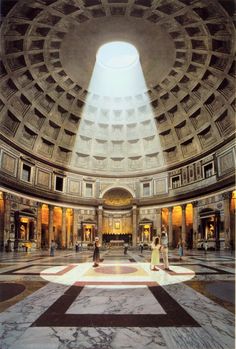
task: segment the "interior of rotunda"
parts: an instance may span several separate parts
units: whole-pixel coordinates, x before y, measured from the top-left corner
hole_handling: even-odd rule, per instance
[[[0,295],[1,349],[77,348],[86,349],[157,349],[233,349],[235,344],[234,322],[235,318],[235,138],[235,0],[1,0],[0,102]],[[152,268],[154,245],[157,236],[160,244],[158,264]],[[100,260],[97,268],[93,266],[95,238],[99,241]],[[161,234],[164,230],[167,235],[169,265],[165,260]]]

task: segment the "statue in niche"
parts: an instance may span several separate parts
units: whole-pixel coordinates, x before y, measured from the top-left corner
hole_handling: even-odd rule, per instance
[[[91,230],[87,228],[86,227],[85,234],[86,240],[90,240],[90,236]]]
[[[214,227],[212,223],[209,224],[208,234],[208,238],[213,238],[214,236]]]
[[[22,223],[20,226],[20,237],[18,238],[25,240],[26,236],[26,230],[24,225]]]

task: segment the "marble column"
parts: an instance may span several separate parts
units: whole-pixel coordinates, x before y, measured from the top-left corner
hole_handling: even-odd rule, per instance
[[[101,245],[102,243],[102,235],[103,219],[103,209],[102,205],[99,205],[98,208],[98,235]]]
[[[156,210],[156,221],[157,235],[159,235],[161,231],[162,221],[162,209],[160,208]]]
[[[6,242],[10,237],[10,225],[11,207],[11,203],[9,194],[5,193],[4,194],[4,232],[3,237],[4,245]]]
[[[198,219],[198,201],[194,201],[192,202],[193,210],[193,248],[195,248],[197,247],[198,231],[198,224],[199,226]]]
[[[169,247],[173,247],[173,230],[172,219],[173,207],[169,207],[168,210],[168,235],[169,243]]]
[[[48,230],[49,234],[48,241],[49,239],[48,244],[50,248],[51,242],[51,240],[54,240],[53,223],[54,207],[53,205],[48,205],[49,209],[49,225]]]
[[[182,212],[182,224],[181,235],[182,239],[185,244],[187,243],[186,238],[186,206],[188,205],[184,204],[182,206],[181,204]]]
[[[62,226],[61,241],[61,245],[62,249],[68,248],[69,247],[68,242],[67,232],[66,225],[66,207],[62,207]]]
[[[37,205],[37,229],[36,227],[37,231],[37,248],[41,248],[42,231],[42,203],[38,202]]]
[[[223,201],[224,215],[224,234],[225,244],[225,248],[230,248],[231,233],[230,230],[230,202],[232,195],[232,193],[231,192],[227,192],[222,194]]]
[[[4,248],[4,244],[5,246],[4,241],[4,193],[0,192],[0,250],[3,250]]]
[[[135,205],[133,205],[132,212],[132,218],[133,228],[132,241],[132,245],[135,246],[137,245],[137,206]]]
[[[74,247],[75,245],[75,244],[78,239],[78,216],[79,214],[78,209],[73,209],[73,220],[72,235],[73,233],[72,237],[72,241]]]

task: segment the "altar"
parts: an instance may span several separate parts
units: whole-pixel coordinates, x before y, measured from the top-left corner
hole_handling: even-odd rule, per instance
[[[110,241],[109,243],[111,248],[118,247],[123,247],[124,243],[124,240],[120,240],[116,239],[117,240],[110,240]]]

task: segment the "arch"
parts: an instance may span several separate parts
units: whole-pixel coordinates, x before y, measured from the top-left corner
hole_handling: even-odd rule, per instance
[[[103,190],[100,194],[99,198],[101,198],[102,199],[107,192],[113,189],[122,189],[127,191],[131,194],[133,198],[136,198],[135,192],[127,186],[123,185],[116,186],[112,185],[108,187]]]
[[[133,201],[133,197],[131,193],[126,189],[116,187],[106,191],[102,197],[103,205],[113,207],[127,207],[132,205]]]

